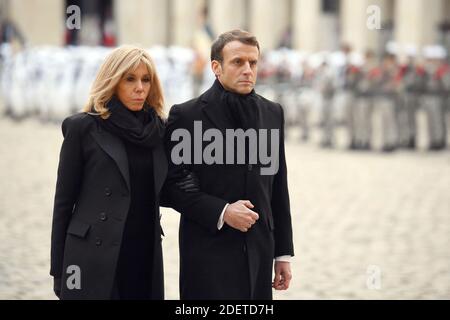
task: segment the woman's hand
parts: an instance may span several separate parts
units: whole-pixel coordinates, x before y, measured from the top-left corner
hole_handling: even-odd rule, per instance
[[[195,173],[185,169],[183,169],[183,175],[178,182],[176,182],[177,187],[184,191],[185,192],[199,192],[200,190],[199,182],[198,178],[195,174]]]

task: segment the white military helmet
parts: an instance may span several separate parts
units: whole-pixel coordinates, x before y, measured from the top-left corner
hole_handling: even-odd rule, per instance
[[[399,46],[396,42],[392,41],[389,41],[386,45],[386,52],[396,55],[399,51]]]
[[[423,56],[427,59],[445,59],[447,55],[446,49],[443,47],[439,45],[433,45],[429,46],[425,46],[423,49]]]

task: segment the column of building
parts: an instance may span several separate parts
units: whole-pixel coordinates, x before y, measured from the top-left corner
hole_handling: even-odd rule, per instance
[[[274,49],[280,45],[284,37],[288,36],[289,28],[292,21],[291,16],[292,12],[290,12],[290,0],[280,0],[275,3],[271,0],[251,0],[249,8],[249,30],[256,35],[260,43],[262,49]]]
[[[239,28],[244,28],[245,25],[246,11],[245,1],[239,0],[209,0],[209,19],[211,26],[213,30],[216,35],[229,30]]]
[[[65,2],[61,0],[37,0],[33,1],[25,0],[8,1],[8,6],[10,20],[14,23],[29,45],[35,46],[38,45],[54,45],[59,46],[64,44],[65,22],[67,17],[66,13]]]
[[[126,1],[120,0],[114,0],[114,12],[117,29],[118,44],[137,44],[145,47],[149,47],[155,45],[168,45],[168,2],[157,0],[130,0]]]
[[[445,7],[444,0],[396,0],[395,15],[395,39],[400,48],[407,46],[414,45],[420,48],[427,45],[437,44],[439,39],[438,29],[439,23],[445,19]]]

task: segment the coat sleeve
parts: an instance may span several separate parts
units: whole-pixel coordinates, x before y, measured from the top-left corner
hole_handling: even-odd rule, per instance
[[[65,242],[66,232],[80,189],[83,167],[83,159],[81,146],[80,123],[76,119],[69,117],[64,120],[62,124],[62,130],[64,138],[60,153],[54,202],[51,239],[51,265],[50,274],[56,278],[61,277]]]
[[[279,169],[274,179],[273,186],[273,190],[271,202],[271,206],[274,223],[275,257],[286,255],[294,255],[292,228],[287,176],[287,169],[285,156],[284,129],[284,115],[282,107],[280,106],[281,112],[281,123],[280,138],[279,161]]]
[[[176,142],[171,141],[171,136],[174,130],[178,128],[183,128],[183,116],[180,106],[176,105],[171,108],[167,125],[165,141],[166,149],[169,165],[168,174],[163,192],[165,193],[166,204],[182,214],[186,218],[199,224],[213,233],[218,232],[217,224],[222,211],[227,203],[225,200],[219,198],[200,191],[196,192],[185,192],[175,185],[179,178],[184,176],[183,169],[194,171],[189,166],[184,164],[176,165],[171,161],[171,151]]]

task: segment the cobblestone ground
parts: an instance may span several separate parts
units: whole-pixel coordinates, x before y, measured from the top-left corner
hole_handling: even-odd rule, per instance
[[[403,151],[385,155],[373,152],[356,153],[340,150],[322,150],[311,144],[300,144],[292,139],[287,142],[287,156],[296,256],[292,259],[293,281],[290,290],[275,293],[275,299],[450,299],[450,152],[427,153],[422,151],[410,152]],[[58,155],[62,137],[59,125],[49,124],[44,125],[35,120],[26,120],[18,123],[0,117],[0,299],[53,299],[51,278],[48,273],[51,218]],[[166,298],[178,300],[178,249],[177,238],[178,214],[171,210],[163,210],[163,223],[167,238],[163,241],[166,277]]]

